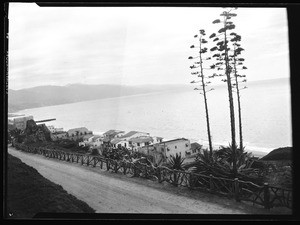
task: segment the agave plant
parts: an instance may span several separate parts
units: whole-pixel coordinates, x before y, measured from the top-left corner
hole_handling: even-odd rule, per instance
[[[177,170],[184,171],[185,166],[183,162],[184,162],[185,158],[183,157],[182,157],[176,153],[176,155],[175,156],[171,155],[170,158],[167,163],[167,167],[173,170]],[[180,174],[176,171],[173,171],[172,182],[173,185],[176,186],[178,185],[178,182]]]
[[[186,158],[182,157],[176,153],[176,155],[175,156],[171,155],[169,161],[168,159],[167,166],[171,169],[180,170],[184,171],[184,163],[183,163],[185,159]]]
[[[18,143],[22,143],[24,139],[25,136],[23,131],[19,129],[15,128],[15,129],[9,131],[9,132],[12,138],[13,137]]]

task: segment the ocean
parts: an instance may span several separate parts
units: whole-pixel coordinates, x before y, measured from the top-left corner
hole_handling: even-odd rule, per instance
[[[47,122],[47,125],[53,125],[56,127],[62,127],[66,130],[78,127],[85,127],[97,133],[101,133],[111,129],[123,130],[127,132],[132,130],[149,132],[150,135],[163,137],[167,140],[169,139],[185,137],[191,140],[207,146],[206,120],[203,97],[199,92],[193,90],[192,84],[190,89],[186,89],[160,92],[95,100],[68,104],[28,109],[17,112],[24,114],[33,116],[35,120],[56,118],[55,121]],[[276,148],[281,147],[292,146],[292,128],[291,105],[291,97],[289,79],[278,79],[261,82],[249,82],[247,85],[248,88],[241,91],[242,120],[244,143],[246,150],[251,151],[255,154],[259,152],[264,154]],[[228,145],[231,139],[228,95],[226,85],[216,86],[214,91],[207,93],[212,139],[214,146],[224,145]],[[235,98],[235,102],[237,137],[237,143],[239,139],[238,132],[238,123],[237,104]]]

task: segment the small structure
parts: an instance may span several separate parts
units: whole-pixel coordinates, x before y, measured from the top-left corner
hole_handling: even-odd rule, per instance
[[[51,139],[54,141],[65,139],[68,139],[68,133],[64,131],[60,131],[52,133],[51,134]]]
[[[77,140],[84,137],[84,136],[88,134],[92,134],[92,131],[89,131],[87,128],[83,127],[79,127],[81,128],[76,128],[70,129],[67,131],[69,139],[73,140]]]
[[[187,156],[189,155],[193,156],[201,152],[203,146],[196,142],[192,143],[191,142],[190,154],[187,154]]]
[[[121,136],[125,133],[125,131],[115,130],[110,130],[108,131],[104,133],[103,132],[103,136],[107,139],[104,140],[108,140],[108,139],[110,140],[114,138],[117,138]]]
[[[113,139],[109,142],[113,145],[112,146],[116,148],[121,147],[129,148],[129,142],[126,140],[124,140],[120,138],[115,138]]]
[[[152,155],[154,158],[158,158],[159,155],[159,160],[161,160],[166,161],[169,157],[170,159],[170,155],[174,155],[175,156],[177,152],[177,154],[183,156],[181,157],[185,157],[191,154],[191,147],[190,142],[188,139],[184,138],[177,138],[179,139],[175,139],[158,143],[149,146],[145,146],[142,148],[137,150],[140,152],[148,155]]]
[[[153,143],[153,138],[149,136],[142,136],[138,137],[134,137],[130,139],[129,140],[129,146],[130,146],[132,150],[137,151],[138,151],[139,148],[150,145]]]
[[[101,135],[96,135],[94,136],[93,136],[91,141],[90,143],[90,147],[93,148],[98,148],[96,149],[100,148],[103,142],[103,137],[99,136]]]
[[[47,127],[50,131],[52,133],[63,132],[63,128],[57,128],[52,125],[48,125]]]

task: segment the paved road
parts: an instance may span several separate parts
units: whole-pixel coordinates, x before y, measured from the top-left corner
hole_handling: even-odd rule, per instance
[[[19,158],[25,163],[38,170],[41,175],[55,183],[60,185],[69,193],[75,196],[95,209],[97,213],[161,213],[192,214],[196,213],[213,214],[227,214],[262,213],[262,211],[256,211],[240,203],[236,204],[234,201],[207,194],[201,194],[192,198],[190,193],[180,193],[178,188],[168,186],[139,178],[130,178],[123,175],[100,170],[100,168],[95,168],[83,166],[78,164],[61,161],[54,159],[49,159],[42,156],[18,151],[12,148],[8,148],[8,153]]]

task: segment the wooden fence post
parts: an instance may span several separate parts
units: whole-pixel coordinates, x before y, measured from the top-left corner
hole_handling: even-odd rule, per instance
[[[159,166],[157,169],[158,182],[161,183],[162,183],[162,178],[161,169]]]
[[[109,161],[110,160],[106,159],[106,162],[107,172],[110,168]]]
[[[238,202],[240,202],[239,193],[240,189],[239,191],[239,182],[238,178],[235,178],[234,180],[234,184],[235,196],[235,200]]]
[[[212,193],[213,189],[213,176],[214,175],[210,174],[210,181],[209,179],[210,183],[210,189],[209,189]]]
[[[96,159],[98,158],[94,157],[93,156],[94,162],[93,167],[96,167],[96,163],[97,163]]]
[[[269,209],[271,208],[270,205],[270,196],[269,185],[268,183],[264,183],[264,205],[265,209]]]
[[[127,165],[124,161],[122,165],[123,167],[123,174],[126,175]]]
[[[100,166],[101,170],[103,167],[103,161],[101,159]]]

